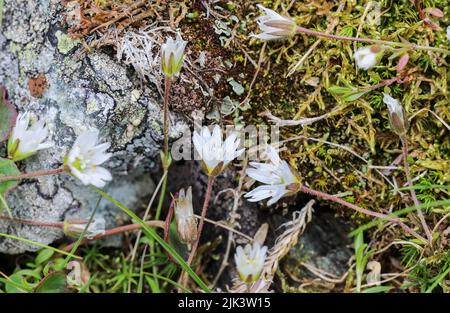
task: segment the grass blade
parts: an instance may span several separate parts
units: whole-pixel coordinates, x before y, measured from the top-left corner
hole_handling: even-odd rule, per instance
[[[82,258],[78,256],[72,254],[56,248],[49,246],[27,239],[3,233],[0,233],[0,236],[20,241],[33,245],[49,249],[56,252],[64,255],[69,256],[76,259],[82,260]]]
[[[124,205],[107,194],[103,191],[97,188],[93,188],[96,192],[119,208],[131,218],[142,226],[142,229],[145,234],[151,238],[155,239],[181,266],[198,285],[202,290],[209,293],[210,289],[206,285],[189,266],[181,256],[169,245],[151,228],[141,219],[134,213]]]

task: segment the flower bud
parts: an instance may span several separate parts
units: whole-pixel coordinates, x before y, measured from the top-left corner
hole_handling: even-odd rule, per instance
[[[383,102],[388,106],[389,114],[389,119],[391,128],[397,135],[402,136],[406,134],[408,127],[408,120],[405,113],[404,109],[398,100],[393,98],[389,95],[383,92]]]
[[[166,42],[161,47],[161,69],[165,76],[169,78],[179,73],[182,67],[184,58],[184,51],[187,41],[184,41],[178,33],[175,42],[171,37],[167,38]]]
[[[249,284],[258,280],[263,270],[266,257],[267,250],[266,246],[261,247],[260,244],[255,242],[252,247],[249,243],[243,248],[240,246],[237,247],[236,252],[234,257],[237,268],[237,270],[242,281]]]
[[[446,30],[447,34],[447,38],[450,42],[450,25],[449,25]]]
[[[197,225],[196,219],[194,215],[192,201],[192,189],[190,186],[185,193],[185,189],[181,189],[179,193],[179,197],[175,200],[174,205],[175,216],[178,232],[179,237],[181,242],[188,244],[195,242],[198,238]]]
[[[356,64],[357,67],[364,70],[367,70],[375,66],[379,61],[384,51],[380,46],[376,45],[375,46],[371,46],[363,47],[359,49],[354,53],[354,57]]]
[[[64,221],[63,231],[66,235],[71,237],[75,237],[75,238],[79,236],[83,233],[85,228],[89,221],[83,220],[68,219]],[[92,239],[97,236],[105,233],[105,220],[101,217],[97,217],[92,220],[86,231],[85,238]]]
[[[297,25],[294,20],[288,17],[283,16],[259,4],[257,6],[267,14],[259,17],[258,16],[257,22],[260,29],[262,33],[251,36],[264,40],[271,40],[280,39],[293,36],[296,33]]]

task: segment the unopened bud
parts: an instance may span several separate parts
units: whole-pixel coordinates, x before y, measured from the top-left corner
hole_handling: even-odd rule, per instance
[[[161,68],[162,72],[167,76],[165,77],[171,77],[178,74],[182,68],[184,57],[184,50],[186,46],[187,42],[183,40],[179,34],[177,35],[176,41],[169,37],[166,41],[161,47]]]
[[[378,63],[382,56],[384,52],[384,48],[378,45],[373,45],[375,46],[369,46],[363,47],[359,49],[355,52],[354,57],[356,64],[357,67],[361,69],[367,70],[373,67]]]
[[[251,36],[264,40],[270,40],[287,38],[293,36],[296,32],[297,26],[294,20],[288,17],[280,15],[278,13],[259,4],[257,6],[266,13],[265,15],[258,17],[257,22],[260,29],[262,33],[255,35]]]
[[[77,237],[81,235],[84,231],[89,221],[83,220],[68,219],[64,221],[64,225],[63,230],[66,235],[72,237]],[[97,236],[105,233],[105,221],[102,217],[98,217],[93,219],[86,230],[85,237],[89,239],[92,239]]]
[[[393,98],[389,94],[383,93],[384,97],[383,98],[383,102],[388,106],[389,114],[389,118],[390,124],[392,129],[397,135],[402,136],[406,134],[408,127],[408,120],[405,112],[403,107],[398,100]]]
[[[178,199],[176,199],[174,203],[175,217],[180,241],[187,244],[190,244],[196,241],[198,237],[197,227],[197,223],[194,215],[192,201],[192,189],[190,186],[185,193],[184,189],[180,190]]]

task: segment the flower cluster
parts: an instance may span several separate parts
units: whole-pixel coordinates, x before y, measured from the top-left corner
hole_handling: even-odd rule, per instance
[[[87,131],[79,135],[65,158],[64,163],[67,172],[80,179],[83,184],[88,185],[92,185],[100,188],[105,186],[106,182],[112,180],[112,176],[109,171],[99,165],[108,160],[112,155],[106,152],[110,145],[109,143],[97,144],[98,140],[98,130]],[[15,125],[11,131],[8,141],[7,148],[8,157],[14,161],[18,161],[23,160],[35,154],[39,151],[53,147],[53,143],[48,140],[49,134],[49,130],[44,120],[38,120],[30,126],[31,116],[30,111],[18,114]]]

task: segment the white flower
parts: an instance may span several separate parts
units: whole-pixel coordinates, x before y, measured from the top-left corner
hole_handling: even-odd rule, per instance
[[[251,36],[264,40],[270,40],[279,39],[292,36],[295,34],[297,27],[296,23],[291,18],[283,16],[270,9],[269,9],[259,4],[257,6],[267,14],[259,17],[258,16],[257,22],[260,29],[262,33],[255,35],[254,34]]]
[[[295,193],[298,189],[300,185],[300,178],[295,174],[293,172],[286,161],[280,159],[277,151],[270,145],[268,145],[266,151],[268,157],[270,161],[269,163],[263,163],[251,162],[248,164],[252,167],[246,170],[246,174],[252,178],[264,184],[247,193],[245,196],[249,201],[254,202],[260,201],[267,198],[271,198],[267,203],[267,205],[271,205],[278,201],[281,197]]]
[[[408,125],[408,120],[405,112],[403,107],[398,100],[383,92],[383,102],[388,106],[389,114],[389,119],[392,130],[400,136],[404,135],[407,131]]]
[[[96,129],[95,131],[87,131],[81,134],[76,140],[72,148],[66,157],[65,164],[71,174],[78,178],[85,185],[91,184],[99,188],[105,187],[107,181],[112,180],[112,176],[109,171],[102,167],[97,166],[108,160],[113,155],[105,152],[110,146],[109,142],[97,145],[98,137],[99,133]]]
[[[183,64],[184,54],[184,50],[186,46],[187,42],[183,40],[178,33],[175,41],[170,37],[167,38],[166,43],[162,44],[161,49],[161,70],[167,77],[171,77],[178,74]]]
[[[175,216],[177,225],[178,233],[181,242],[186,243],[191,243],[197,240],[197,225],[193,210],[192,197],[192,189],[190,186],[185,193],[185,189],[181,189],[177,198],[174,203]]]
[[[64,221],[64,225],[63,230],[66,235],[73,237],[77,237],[83,233],[85,228],[89,221],[79,220],[71,220],[69,219]],[[92,239],[97,236],[105,233],[105,221],[103,217],[95,217],[89,225],[86,231],[85,238]]]
[[[238,150],[240,140],[237,138],[237,134],[234,132],[229,135],[223,143],[222,138],[222,131],[218,125],[215,125],[212,134],[210,132],[207,126],[202,127],[200,134],[194,131],[193,140],[194,146],[200,157],[203,170],[210,176],[216,176],[222,172],[229,163],[244,152],[244,149]]]
[[[447,32],[447,37],[450,42],[450,25],[449,25],[446,30]]]
[[[266,246],[261,247],[261,244],[254,242],[253,247],[249,244],[247,244],[244,249],[240,246],[237,247],[236,252],[234,257],[238,273],[240,277],[245,283],[249,283],[257,281],[261,275],[266,257],[267,250]]]
[[[38,151],[52,147],[54,144],[48,141],[44,142],[48,136],[48,129],[45,125],[45,121],[39,120],[29,127],[31,117],[29,111],[18,115],[15,126],[14,127],[9,138],[7,148],[9,157],[14,161],[18,161],[26,158],[34,154]]]
[[[367,46],[369,47],[364,47],[359,49],[354,53],[354,57],[356,64],[357,67],[361,69],[367,70],[375,66],[378,62],[378,55],[379,51],[377,47],[375,46]]]

